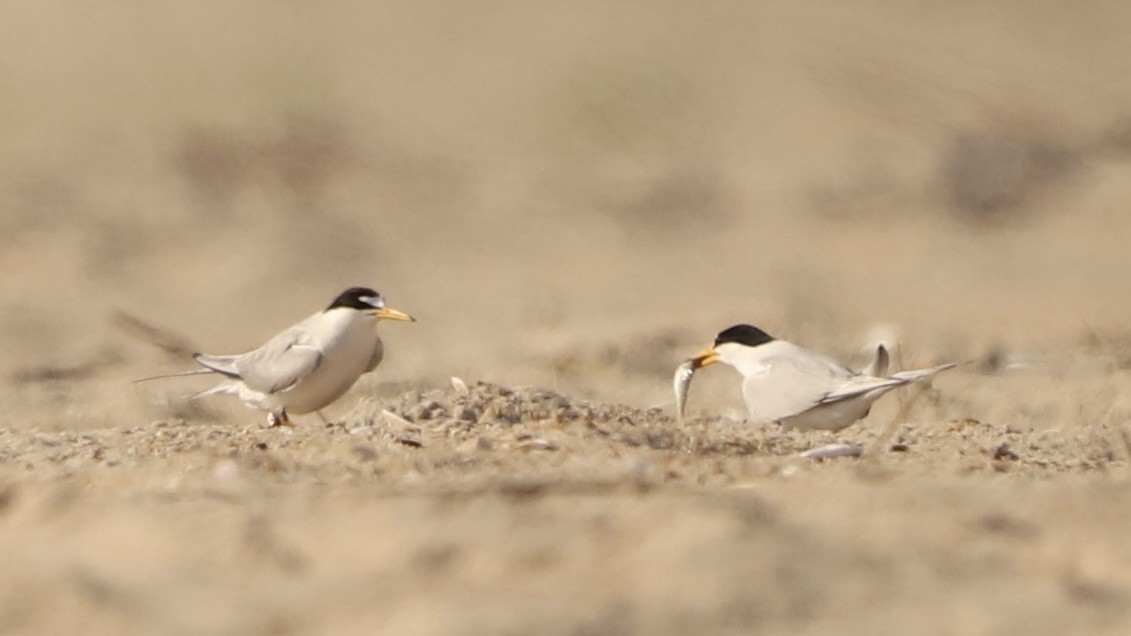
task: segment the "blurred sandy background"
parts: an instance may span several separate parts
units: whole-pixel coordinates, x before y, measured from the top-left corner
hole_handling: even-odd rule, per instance
[[[12,511],[0,524],[4,549],[44,554],[8,564],[13,579],[0,621],[29,633],[89,623],[110,633],[449,633],[458,625],[477,632],[598,633],[837,629],[903,634],[914,615],[938,611],[937,633],[1123,632],[1131,589],[1117,535],[1058,512],[1067,501],[1113,506],[1110,523],[1131,522],[1121,439],[1125,370],[1131,359],[1128,202],[1131,198],[1131,5],[1115,2],[668,2],[451,2],[15,3],[0,10],[0,268],[0,370],[9,450],[0,460]],[[1002,578],[937,575],[965,540],[942,531],[923,570],[875,565],[923,554],[923,547],[884,540],[847,558],[830,537],[869,522],[896,537],[900,522],[853,517],[887,500],[850,469],[807,466],[787,487],[736,463],[726,483],[753,479],[770,508],[810,496],[813,513],[782,525],[778,555],[808,572],[865,568],[865,583],[820,588],[817,596],[767,600],[753,615],[705,602],[686,614],[649,614],[679,595],[761,575],[772,590],[790,586],[788,568],[746,571],[722,551],[700,563],[685,551],[716,545],[721,490],[643,498],[600,492],[590,505],[629,537],[676,520],[688,533],[629,558],[584,557],[647,578],[695,570],[684,585],[635,592],[598,612],[587,594],[596,578],[571,577],[571,558],[548,564],[530,606],[558,621],[552,628],[503,609],[512,578],[489,561],[467,566],[470,606],[449,603],[430,614],[427,580],[377,614],[321,615],[338,588],[295,583],[284,594],[223,538],[233,519],[272,517],[317,545],[320,529],[303,524],[313,500],[326,497],[318,516],[350,541],[397,545],[416,537],[406,526],[437,524],[452,537],[588,535],[586,516],[550,494],[527,519],[526,500],[473,499],[456,513],[429,498],[427,470],[408,499],[396,494],[407,460],[335,488],[356,451],[319,440],[320,422],[294,435],[321,449],[314,477],[242,465],[255,486],[225,505],[175,486],[213,479],[222,453],[201,440],[184,463],[165,463],[163,450],[107,473],[87,454],[61,471],[28,458],[38,436],[95,434],[113,449],[118,432],[179,416],[164,401],[209,385],[196,380],[133,387],[129,380],[191,367],[115,327],[115,312],[127,312],[217,353],[241,350],[325,305],[342,287],[372,285],[419,323],[385,325],[386,363],[329,413],[350,423],[358,400],[446,386],[448,376],[551,388],[567,395],[643,408],[668,405],[673,366],[730,324],[745,321],[855,363],[878,326],[900,334],[905,365],[972,361],[935,384],[940,394],[916,415],[939,425],[974,419],[1004,433],[1064,431],[1045,466],[1071,466],[1083,481],[999,480],[993,470],[971,476],[964,450],[939,451],[913,479],[883,482],[903,497],[942,491],[943,508],[898,517],[918,531],[951,518],[970,488],[985,506],[1017,499],[1069,547],[1085,536],[1103,546],[1085,556],[1036,542],[1074,581],[1015,600],[1012,591],[1032,553],[1009,551]],[[150,552],[121,567],[131,585],[184,585],[172,610],[165,597],[114,605],[115,593],[66,592],[76,558],[139,546]],[[231,444],[278,443],[253,413],[223,402],[185,418],[186,435],[244,435]],[[185,553],[158,520],[216,519],[198,530],[232,552],[212,570],[178,571],[202,546]],[[268,614],[291,594],[318,601],[262,623],[244,623],[235,610],[166,624],[152,616],[196,617],[217,588]],[[693,410],[711,416],[738,404],[733,375],[721,369],[696,381]],[[931,582],[905,613],[856,615],[909,581]],[[1075,463],[1070,439],[1081,437],[1116,474]],[[1077,621],[1076,572],[1085,570],[1084,599],[1100,598],[1098,613]],[[833,534],[794,548],[790,524]],[[514,467],[501,460],[475,479],[508,474]],[[986,584],[973,598],[948,595],[973,582]],[[44,511],[69,500],[68,522]],[[387,492],[374,502],[352,490]],[[866,424],[845,433],[875,436]]]

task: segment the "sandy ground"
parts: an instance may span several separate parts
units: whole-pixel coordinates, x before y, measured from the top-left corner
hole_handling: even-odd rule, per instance
[[[575,2],[540,8],[519,2],[157,3],[102,10],[63,0],[4,8],[0,169],[0,634],[686,634],[1123,634],[1131,632],[1131,471],[1128,429],[1131,346],[1127,202],[1131,199],[1131,9],[1116,3],[993,2],[961,7],[898,3]],[[225,400],[185,401],[209,382],[197,377],[134,385],[132,379],[191,368],[184,351],[238,352],[325,305],[342,287],[370,284],[419,323],[382,325],[388,359],[327,412],[330,423],[299,416],[296,429],[265,429],[261,415]],[[861,367],[876,337],[898,339],[900,368],[961,362],[928,385],[887,396],[866,420],[835,435],[788,432],[741,422],[735,373],[715,367],[696,376],[688,421],[672,418],[671,375],[676,365],[734,322],[748,322]],[[864,457],[811,461],[798,453],[835,441],[864,445]],[[131,320],[161,329],[156,339]]]

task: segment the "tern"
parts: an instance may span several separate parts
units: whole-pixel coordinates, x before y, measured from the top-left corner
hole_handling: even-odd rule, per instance
[[[410,315],[388,307],[383,296],[372,288],[352,287],[339,294],[327,308],[280,332],[258,348],[242,354],[229,355],[193,354],[194,358],[203,368],[174,375],[218,374],[228,378],[218,386],[199,393],[195,397],[219,394],[236,395],[248,406],[268,412],[268,422],[270,426],[291,425],[288,415],[317,412],[337,400],[350,389],[363,374],[373,371],[383,359],[384,347],[376,329],[379,320],[416,321]]]
[[[731,366],[742,375],[742,392],[751,420],[777,423],[788,429],[839,431],[866,416],[874,402],[889,391],[933,376],[957,365],[949,364],[918,370],[906,371],[883,377],[857,372],[826,356],[772,336],[752,325],[740,324],[726,329],[718,334],[713,345],[681,365],[676,377],[677,403],[682,411],[691,373],[720,361]],[[870,368],[882,376],[887,368],[887,351],[881,346]]]

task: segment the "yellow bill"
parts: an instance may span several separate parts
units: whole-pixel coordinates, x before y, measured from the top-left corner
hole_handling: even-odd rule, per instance
[[[384,307],[375,311],[374,314],[377,318],[391,320],[399,321],[416,322],[415,318],[405,313],[388,307]]]

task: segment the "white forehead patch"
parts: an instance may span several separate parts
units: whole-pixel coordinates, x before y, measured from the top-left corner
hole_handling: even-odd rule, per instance
[[[359,298],[360,301],[373,307],[377,309],[385,308],[385,300],[380,296],[363,296]]]

